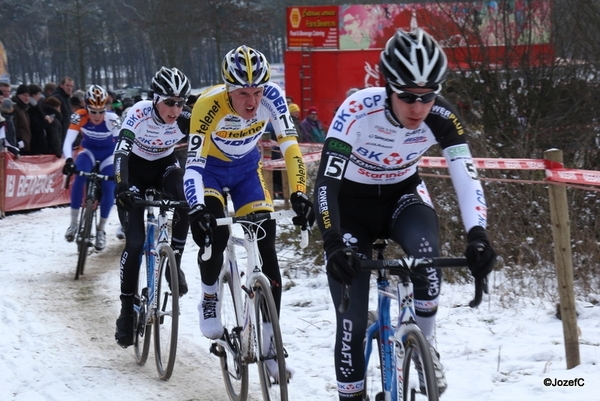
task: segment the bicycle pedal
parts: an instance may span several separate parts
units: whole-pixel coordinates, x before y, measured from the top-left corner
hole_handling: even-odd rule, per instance
[[[210,352],[218,357],[223,357],[227,354],[223,351],[219,351],[218,348],[217,343],[212,343],[209,350]]]

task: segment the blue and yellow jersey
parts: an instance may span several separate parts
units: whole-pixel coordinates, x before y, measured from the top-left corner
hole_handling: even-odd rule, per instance
[[[255,118],[246,120],[239,116],[231,105],[225,84],[214,86],[203,92],[196,102],[192,112],[185,179],[186,185],[186,198],[191,207],[204,203],[204,185],[202,179],[202,172],[229,169],[229,174],[234,176],[236,171],[245,172],[249,169],[255,169],[259,166],[261,157],[257,144],[266,129],[268,122],[271,121],[283,157],[285,161],[291,192],[306,192],[306,170],[300,149],[297,142],[297,135],[282,90],[278,85],[272,83],[265,85],[262,99]]]

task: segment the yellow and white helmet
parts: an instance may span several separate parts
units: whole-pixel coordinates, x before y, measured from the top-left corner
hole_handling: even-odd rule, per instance
[[[235,88],[257,87],[261,87],[270,81],[270,66],[264,55],[260,52],[247,46],[243,45],[228,52],[223,60],[221,72],[224,83]]]

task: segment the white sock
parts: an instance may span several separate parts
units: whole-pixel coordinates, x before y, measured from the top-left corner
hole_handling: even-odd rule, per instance
[[[71,226],[76,226],[78,225],[79,209],[73,209],[72,207],[71,212]]]
[[[105,227],[107,220],[107,218],[100,218],[99,223],[97,227],[97,230],[100,231],[105,231]]]
[[[203,293],[206,294],[216,294],[218,291],[218,281],[212,285],[208,285],[203,282],[202,283],[201,285]]]

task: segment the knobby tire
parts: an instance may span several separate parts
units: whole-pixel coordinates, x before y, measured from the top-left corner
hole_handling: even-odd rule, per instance
[[[171,377],[174,367],[176,356],[178,336],[179,307],[178,276],[178,272],[175,255],[170,245],[161,242],[156,249],[159,260],[159,275],[156,290],[157,309],[154,318],[154,346],[156,367],[160,379],[166,381]],[[169,265],[170,281],[170,287],[166,277],[167,269],[167,264]]]
[[[256,317],[255,321],[257,337],[258,355],[257,361],[263,399],[267,401],[288,401],[288,391],[287,376],[285,362],[285,355],[277,311],[270,284],[265,276],[259,276],[253,285]],[[272,342],[272,346],[275,350],[275,355],[269,355],[269,349],[272,347],[263,348],[263,337],[264,333],[263,326],[264,323],[271,323],[273,333]],[[274,383],[271,379],[266,366],[266,359],[274,359],[278,363],[279,383]]]
[[[79,253],[75,276],[75,280],[78,280],[80,275],[83,275],[86,260],[91,244],[91,234],[93,222],[93,199],[87,199],[79,223],[79,228],[76,234],[79,239],[78,247]]]
[[[144,252],[145,260],[144,268],[140,269],[138,276],[138,288],[135,296],[137,300],[134,302],[139,302],[140,313],[135,315],[134,338],[134,354],[136,362],[139,366],[143,366],[146,362],[148,357],[150,346],[152,330],[152,324],[151,320],[147,325],[147,314],[149,313],[147,301],[148,303],[147,293],[148,289],[147,268],[154,269],[154,264],[158,262],[156,257],[150,253],[145,248]]]
[[[434,401],[439,401],[439,392],[433,363],[428,343],[424,334],[417,327],[410,327],[407,332],[404,344],[406,353],[405,356],[403,369],[404,381],[404,389],[403,400],[408,401],[413,400],[414,390],[410,385],[411,381],[419,383],[418,377],[419,373],[416,367],[416,360],[421,367],[422,373],[424,376],[425,389],[425,394],[422,394],[423,400]]]
[[[219,353],[220,365],[227,393],[231,401],[246,401],[248,394],[248,364],[241,359],[241,347],[240,332],[242,324],[238,317],[242,315],[243,308],[241,298],[241,291],[239,279],[235,280],[232,278],[230,270],[226,264],[223,268],[220,278],[221,314],[223,326],[227,332],[230,338],[230,342],[233,352],[231,352],[220,345],[216,346]]]

